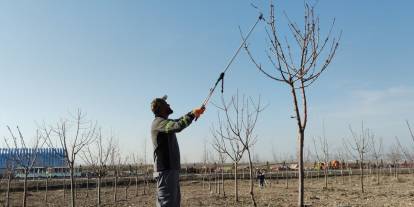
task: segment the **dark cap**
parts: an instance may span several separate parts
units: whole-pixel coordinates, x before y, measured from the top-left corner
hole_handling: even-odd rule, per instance
[[[162,104],[166,103],[166,101],[168,97],[167,95],[162,96],[164,97],[159,98],[155,98],[151,103],[151,108],[152,112],[156,115],[159,113],[160,107]]]

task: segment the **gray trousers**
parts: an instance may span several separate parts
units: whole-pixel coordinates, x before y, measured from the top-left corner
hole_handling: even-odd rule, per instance
[[[180,207],[181,197],[179,181],[179,170],[166,170],[164,171],[156,172],[154,173],[154,177],[156,181],[157,188],[156,199],[156,206],[159,207]]]

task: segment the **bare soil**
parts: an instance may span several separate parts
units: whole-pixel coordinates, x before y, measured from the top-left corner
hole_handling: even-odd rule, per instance
[[[307,179],[305,186],[305,200],[307,205],[312,206],[339,206],[343,207],[358,206],[400,206],[405,207],[410,206],[414,206],[414,174],[408,174],[406,175],[399,175],[399,179],[392,176],[381,176],[379,186],[377,183],[375,176],[368,175],[365,179],[365,194],[361,193],[359,176],[330,177],[327,190],[324,187],[324,177],[318,178]],[[233,180],[225,180],[225,187],[226,197],[215,192],[215,185],[211,183],[211,190],[210,192],[208,182],[204,182],[204,189],[202,181],[187,181],[181,182],[182,204],[183,207],[203,206],[252,206],[249,194],[248,195],[249,184],[248,180],[240,180],[239,202],[234,201]],[[255,182],[255,193],[258,206],[296,206],[297,194],[297,183],[296,179],[290,179],[288,189],[285,180],[267,180],[267,185],[261,190]],[[155,206],[155,199],[154,184],[150,183],[145,195],[143,192],[144,186],[140,185],[138,189],[138,196],[135,186],[131,185],[128,190],[128,197],[125,199],[125,186],[119,186],[117,193],[117,200],[116,206],[113,201],[113,187],[107,186],[102,189],[102,200],[103,206],[115,206],[136,207]],[[70,206],[70,192],[68,188],[64,198],[62,190],[50,190],[48,194],[48,203],[44,203],[44,197],[45,191],[29,191],[28,206]],[[96,193],[95,189],[79,189],[77,192],[77,206],[96,206]],[[21,206],[21,200],[23,192],[11,192],[12,206]],[[0,204],[4,205],[5,192],[0,195]],[[4,182],[1,184],[4,189]]]

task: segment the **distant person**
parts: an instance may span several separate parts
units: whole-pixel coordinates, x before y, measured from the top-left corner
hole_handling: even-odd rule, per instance
[[[260,188],[263,188],[265,183],[265,177],[264,172],[259,170],[257,177],[258,181],[259,179]]]
[[[197,108],[178,119],[169,119],[168,116],[174,112],[166,101],[167,96],[163,97],[154,99],[151,103],[151,109],[155,116],[155,118],[152,123],[151,130],[151,134],[154,151],[154,177],[157,183],[156,206],[159,207],[180,207],[181,196],[179,182],[180,160],[180,154],[177,139],[175,133],[178,133],[191,124],[194,118],[198,118],[204,112],[205,108]]]

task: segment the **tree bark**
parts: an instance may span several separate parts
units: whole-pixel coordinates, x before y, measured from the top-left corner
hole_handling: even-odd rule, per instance
[[[361,174],[360,176],[361,192],[364,193],[364,185],[363,180],[364,182],[364,177],[363,162],[363,156],[362,154],[360,165]]]
[[[238,169],[237,171],[238,165],[237,161],[236,163],[235,161],[234,166],[235,168],[234,173],[235,189],[235,201],[237,202],[239,201],[238,196],[238,182],[237,175]]]
[[[10,205],[10,192],[11,182],[12,176],[10,172],[8,174],[7,186],[6,197],[6,205],[4,206],[9,207]]]
[[[247,153],[248,152],[249,163],[250,173],[249,172],[250,176],[250,191],[249,193],[251,197],[253,204],[254,207],[258,206],[257,205],[255,200],[253,188],[254,188],[253,170],[253,165],[251,159],[250,151],[248,147]]]
[[[24,181],[24,185],[23,200],[23,205],[21,206],[26,207],[27,205],[27,182],[28,172],[29,174],[28,169],[26,169],[24,170],[25,174]]]
[[[48,183],[49,179],[50,178],[46,177],[45,186],[45,198],[44,199],[46,207],[47,206],[48,200]]]
[[[116,206],[117,200],[117,188],[118,176],[118,172],[116,169],[114,181],[114,185],[113,200],[113,201]]]
[[[137,198],[138,194],[138,173],[135,178],[135,191],[136,191],[135,195]]]
[[[99,173],[97,183],[97,207],[100,207],[101,205],[101,181],[102,177]]]
[[[70,171],[71,187],[71,206],[74,207],[76,206],[75,200],[76,202],[75,195],[75,183],[74,170],[74,166],[72,166],[70,167]]]
[[[377,173],[377,185],[381,184],[380,183],[380,171],[379,164],[377,161],[377,168],[376,171],[377,169],[376,175]]]
[[[87,173],[87,177],[86,190],[86,198],[90,197],[89,196],[89,187],[90,177],[89,173]]]
[[[224,164],[223,166],[221,178],[222,182],[221,185],[222,183],[222,188],[223,196],[226,197],[225,191],[225,187],[223,186],[225,186],[224,179]]]
[[[298,155],[299,159],[299,175],[298,182],[299,180],[298,191],[299,192],[298,199],[298,206],[301,207],[304,205],[304,169],[303,156],[304,138],[304,132],[303,130],[299,130],[299,151]]]

